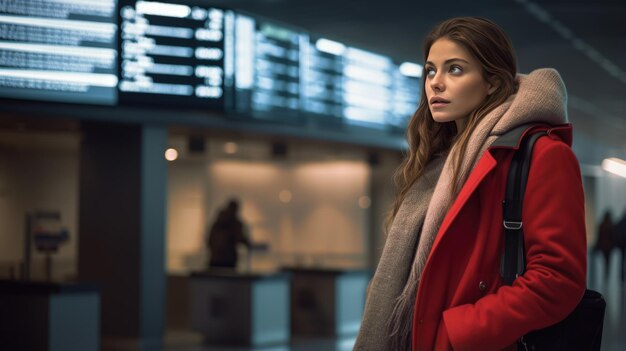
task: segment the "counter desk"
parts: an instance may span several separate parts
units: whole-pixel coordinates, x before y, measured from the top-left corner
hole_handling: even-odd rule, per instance
[[[2,350],[57,351],[73,351],[100,350],[100,299],[99,290],[94,286],[84,284],[36,282],[12,280],[0,280],[0,343]]]
[[[366,291],[370,276],[370,272],[365,269],[336,269],[287,267],[283,270],[292,274],[290,303],[291,309],[291,331],[293,335],[312,336],[337,337],[356,335],[360,326],[365,300]]]
[[[285,272],[263,273],[238,273],[226,270],[212,270],[192,273],[190,279],[191,307],[192,328],[202,333],[206,344],[215,345],[237,345],[262,346],[288,343],[290,339],[289,322],[290,317],[289,304],[290,274]]]

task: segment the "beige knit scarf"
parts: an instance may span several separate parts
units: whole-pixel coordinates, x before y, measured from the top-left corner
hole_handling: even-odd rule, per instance
[[[391,226],[379,264],[370,285],[361,327],[353,350],[409,350],[411,345],[412,320],[416,294],[420,278],[440,226],[455,198],[452,181],[453,165],[451,157],[434,159],[426,168],[424,174],[411,188],[405,197]],[[459,178],[462,185],[476,165],[479,159],[499,136],[520,125],[533,122],[542,122],[552,124],[561,124],[567,122],[566,109],[567,97],[564,85],[558,73],[552,69],[539,69],[527,75],[517,75],[518,92],[482,118],[470,138],[459,171]]]

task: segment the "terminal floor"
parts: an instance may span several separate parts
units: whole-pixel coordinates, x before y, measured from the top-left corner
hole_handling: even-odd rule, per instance
[[[181,334],[173,335],[170,333],[166,339],[166,344],[165,351],[351,351],[354,343],[355,337],[343,339],[327,338],[294,338],[289,345],[281,345],[261,347],[239,347],[233,346],[229,347],[223,346],[214,346],[202,345],[200,336],[185,335]],[[184,342],[181,337],[185,338],[188,342]],[[193,338],[196,342],[191,342]]]
[[[604,295],[607,302],[607,309],[605,318],[602,347],[602,351],[626,351],[626,286],[619,277],[619,265],[621,261],[621,253],[614,249],[610,259],[608,275],[605,274],[606,268],[603,259],[598,255],[593,255],[589,257],[588,287],[599,291]],[[290,345],[252,348],[238,347],[222,347],[203,345],[201,335],[187,331],[181,332],[171,331],[167,333],[164,351],[347,351],[351,350],[354,342],[354,337],[344,339],[304,338],[294,338]]]

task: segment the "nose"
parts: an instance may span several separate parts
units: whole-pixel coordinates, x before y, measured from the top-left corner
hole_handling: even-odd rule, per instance
[[[432,90],[436,92],[440,92],[444,90],[445,88],[445,84],[444,86],[443,80],[439,72],[436,72],[434,76],[430,79],[430,86]]]

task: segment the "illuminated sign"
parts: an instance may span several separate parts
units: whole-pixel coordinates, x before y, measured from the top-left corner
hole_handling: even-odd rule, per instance
[[[337,118],[343,117],[343,55],[345,45],[325,39],[318,39],[315,44],[309,41],[303,49],[305,58],[303,65],[303,109],[308,113],[330,116]]]
[[[189,2],[122,1],[120,6],[121,62],[119,90],[120,90],[120,104],[135,103],[147,106],[154,105],[169,105],[177,107],[205,107],[219,110],[223,109],[226,83],[228,77],[225,71],[225,62],[231,60],[232,50],[228,51],[229,39],[225,28],[233,18],[232,12],[210,7],[189,5]]]
[[[412,63],[395,64],[390,57],[356,48],[325,38],[313,38],[306,32],[254,16],[210,6],[201,0],[178,0],[156,1],[134,0],[85,0],[0,0],[0,97],[19,99],[146,107],[169,107],[184,110],[220,111],[241,117],[334,128],[345,125],[357,125],[380,130],[402,130],[416,108],[419,97],[422,66]]]
[[[0,96],[9,98],[112,105],[116,103],[117,93],[117,60],[116,39],[117,35],[116,14],[116,0],[103,0],[95,1],[73,0],[56,1],[52,0],[26,0],[22,1],[0,0]]]
[[[291,29],[268,22],[258,21],[251,17],[238,14],[235,21],[235,35],[236,39],[235,52],[235,111],[252,115],[253,117],[269,119],[285,119],[295,121],[301,108],[301,46],[305,35]]]
[[[393,129],[404,128],[410,117],[415,111],[419,97],[420,65],[408,63],[398,66],[389,57],[351,47],[323,38],[311,42],[304,48],[303,89],[303,108],[306,112],[320,115],[342,118],[346,124],[357,125],[378,129],[385,129],[389,126]]]

